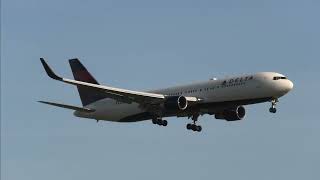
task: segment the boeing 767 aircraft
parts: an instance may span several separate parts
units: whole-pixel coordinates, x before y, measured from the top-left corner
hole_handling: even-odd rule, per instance
[[[242,120],[245,116],[246,112],[244,106],[247,105],[267,102],[271,102],[270,113],[276,113],[276,106],[278,99],[288,93],[293,87],[293,83],[283,75],[275,72],[263,72],[250,75],[245,75],[221,79],[211,79],[207,81],[190,84],[145,92],[117,88],[108,86],[100,85],[81,63],[78,59],[71,59],[69,61],[75,80],[63,78],[55,74],[43,58],[40,58],[42,65],[50,78],[69,84],[77,86],[83,107],[74,106],[63,104],[44,101],[39,102],[67,109],[74,110],[74,115],[78,117],[100,120],[119,122],[135,122],[148,120],[152,120],[152,123],[161,126],[167,126],[168,122],[162,118],[175,116],[178,117],[187,117],[193,121],[185,126],[189,130],[200,132],[203,128],[197,124],[198,117],[207,114],[214,115],[216,119],[220,119],[228,121],[235,121]]]

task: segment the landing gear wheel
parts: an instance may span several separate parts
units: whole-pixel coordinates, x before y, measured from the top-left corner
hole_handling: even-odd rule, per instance
[[[168,124],[169,123],[165,120],[163,120],[159,118],[154,118],[156,119],[152,119],[152,123],[155,124],[159,125],[160,126],[167,126]]]
[[[200,114],[193,114],[195,115],[191,116],[193,121],[193,124],[187,124],[186,128],[189,130],[198,131],[196,132],[201,132],[202,131],[202,127],[201,126],[197,126],[196,123],[198,119],[199,115]]]
[[[202,127],[200,126],[196,126],[195,130],[198,132],[201,132],[202,131]]]
[[[154,124],[158,124],[158,120],[156,119],[152,119],[152,123]]]
[[[162,126],[167,126],[168,124],[167,120],[162,120],[162,124],[161,122]]]
[[[275,108],[271,108],[269,109],[270,113],[276,113],[277,111],[277,109]]]
[[[201,132],[202,131],[202,127],[200,126],[195,125],[197,124],[188,124],[187,127],[188,130],[192,130],[197,132]]]
[[[191,129],[194,131],[198,130],[197,129],[197,125],[193,124],[192,123]]]

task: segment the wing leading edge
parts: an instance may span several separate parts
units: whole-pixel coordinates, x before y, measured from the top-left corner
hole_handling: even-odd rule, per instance
[[[162,94],[160,94],[145,92],[135,91],[124,89],[112,87],[96,84],[89,83],[80,81],[63,78],[55,74],[54,72],[46,62],[43,58],[40,58],[42,64],[48,76],[56,80],[61,81],[68,84],[90,88],[104,92],[107,96],[109,98],[126,103],[130,103],[135,102],[142,105],[147,104],[158,104],[164,102],[166,98],[166,96]],[[195,97],[186,97],[186,99],[190,102],[197,102],[201,100]]]
[[[48,76],[53,79],[64,82],[64,83],[91,88],[102,91],[107,94],[108,97],[113,99],[127,103],[137,102],[138,103],[149,102],[149,103],[162,101],[165,97],[164,95],[160,94],[142,92],[123,89],[105,86],[102,85],[89,83],[80,81],[63,78],[55,74],[53,70],[50,67],[45,61],[43,58],[40,58],[42,64]]]

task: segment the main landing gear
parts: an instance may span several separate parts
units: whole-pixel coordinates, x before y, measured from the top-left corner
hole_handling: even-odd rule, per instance
[[[275,99],[271,101],[272,105],[270,109],[269,108],[270,113],[276,113],[277,111],[276,106],[279,101],[277,100],[279,99]]]
[[[202,131],[202,127],[198,125],[196,125],[196,121],[198,120],[199,115],[193,115],[192,117],[193,123],[191,124],[187,124],[186,128],[189,130],[192,130],[197,132],[201,132]]]
[[[153,120],[152,118],[152,123],[155,124],[159,125],[160,126],[167,126],[168,124],[167,120],[162,120],[162,118],[154,118]]]

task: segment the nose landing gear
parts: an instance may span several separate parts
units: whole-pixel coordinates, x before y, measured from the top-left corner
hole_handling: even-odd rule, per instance
[[[269,110],[270,113],[276,113],[277,111],[276,106],[279,101],[277,100],[279,99],[275,99],[271,101],[272,105],[270,109]]]
[[[196,121],[198,120],[199,115],[197,114],[198,115],[193,115],[192,117],[193,123],[191,124],[187,124],[186,128],[189,130],[192,130],[197,132],[201,132],[202,131],[202,127],[200,125],[196,125]]]

